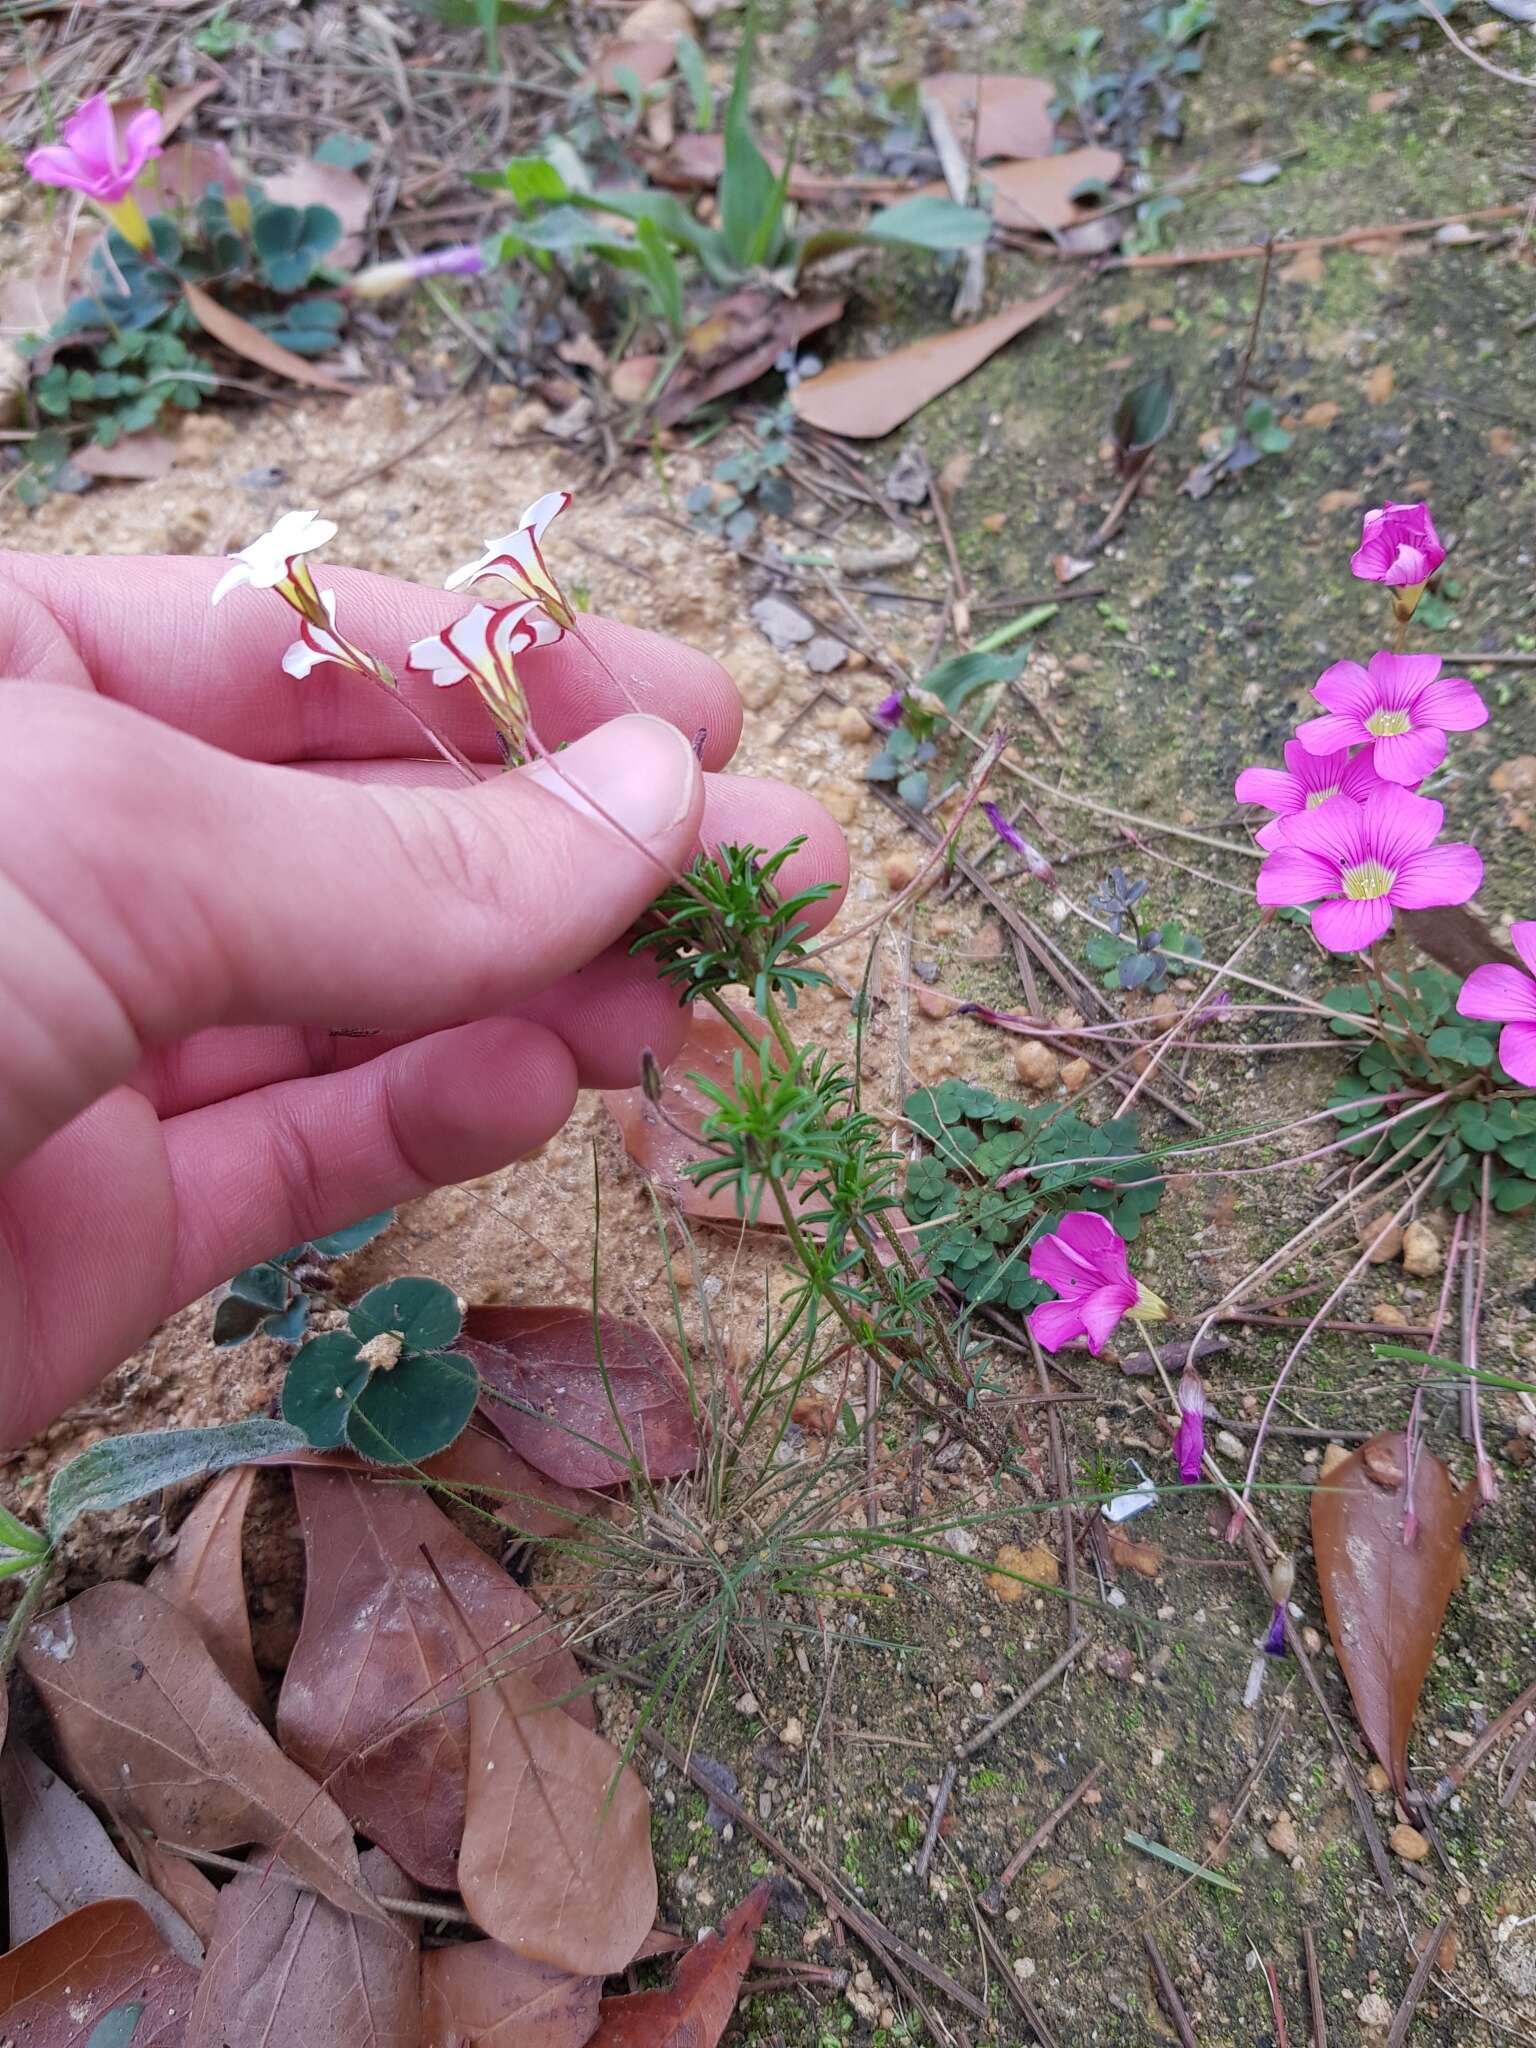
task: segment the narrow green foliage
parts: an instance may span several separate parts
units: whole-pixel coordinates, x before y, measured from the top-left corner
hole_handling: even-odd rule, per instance
[[[661,975],[685,1001],[713,997],[734,985],[750,987],[758,1014],[767,1016],[771,997],[779,996],[793,1009],[800,990],[825,983],[827,975],[807,963],[802,938],[807,929],[804,912],[833,892],[825,883],[781,900],[773,886],[782,867],[805,842],[798,838],[770,856],[751,846],[723,845],[714,856],[699,856],[681,881],[664,893],[652,908],[653,923],[634,940],[630,951],[652,953]]]

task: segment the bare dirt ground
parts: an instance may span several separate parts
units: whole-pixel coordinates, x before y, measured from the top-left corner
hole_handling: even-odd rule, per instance
[[[1275,1967],[1294,2040],[1306,2040],[1300,1933],[1315,1934],[1332,2041],[1380,2043],[1426,1931],[1452,1913],[1457,1954],[1422,1999],[1411,2040],[1465,2048],[1536,2040],[1536,1801],[1502,1805],[1496,1757],[1441,1812],[1431,1858],[1395,1864],[1397,1897],[1382,1895],[1345,1789],[1345,1759],[1293,1665],[1277,1666],[1254,1710],[1241,1705],[1257,1625],[1254,1592],[1203,1508],[1167,1503],[1136,1526],[1161,1549],[1154,1574],[1083,1585],[1090,1648],[1063,1680],[963,1770],[927,1879],[913,1870],[945,1756],[1053,1659],[1065,1637],[1059,1598],[1003,1603],[977,1572],[1001,1542],[1060,1549],[1040,1423],[1024,1420],[1017,1474],[996,1478],[964,1459],[922,1474],[928,1516],[981,1517],[976,1556],[903,1554],[847,1578],[836,1600],[786,1602],[787,1631],[766,1651],[745,1628],[695,1733],[775,1836],[817,1855],[894,1930],[985,1998],[999,2039],[1028,2038],[995,1978],[1006,1967],[1070,2048],[1174,2038],[1154,1998],[1141,1936],[1154,1932],[1206,2045],[1277,2040],[1264,1964]],[[972,594],[984,601],[1051,595],[1048,556],[1090,532],[1115,489],[1098,447],[1117,392],[1160,365],[1176,369],[1184,410],[1180,435],[1092,579],[1105,597],[1065,604],[1023,679],[1047,720],[1016,707],[1022,757],[1053,782],[1191,828],[1227,815],[1232,771],[1277,745],[1322,661],[1359,643],[1374,610],[1343,574],[1359,503],[1428,494],[1455,539],[1462,594],[1448,647],[1512,647],[1536,632],[1531,546],[1536,408],[1528,247],[1384,242],[1279,266],[1258,374],[1298,436],[1293,451],[1197,506],[1174,492],[1200,429],[1221,420],[1252,307],[1252,266],[1125,273],[1087,285],[1055,325],[1004,356],[919,422],[930,459],[969,456],[955,536]],[[169,479],[0,513],[7,546],[219,554],[294,504],[319,504],[342,525],[331,558],[430,582],[563,472],[544,409],[495,385],[435,410],[398,385],[188,422]],[[1305,149],[1281,182],[1189,200],[1178,240],[1211,247],[1289,228],[1322,233],[1525,194],[1532,108],[1440,49],[1347,62],[1296,52],[1269,4],[1224,8],[1183,157],[1222,164]],[[688,639],[727,664],[748,706],[740,764],[813,790],[849,832],[854,877],[845,923],[889,899],[888,864],[915,844],[862,782],[870,741],[847,735],[840,711],[885,693],[877,665],[818,677],[772,650],[747,615],[759,576],[674,520],[706,459],[679,451],[621,473],[561,523],[562,565],[594,609]],[[474,1301],[584,1299],[591,1266],[593,1148],[605,1187],[600,1255],[606,1305],[670,1320],[670,1293],[649,1203],[601,1105],[591,1101],[537,1159],[417,1203],[345,1273],[348,1289],[395,1271],[428,1271]],[[1481,1522],[1420,1711],[1416,1766],[1432,1782],[1533,1676],[1536,1497],[1520,1405],[1491,1397],[1502,1500]],[[896,1111],[899,1075],[1015,1083],[1008,1039],[917,1000],[925,989],[1016,1007],[1022,995],[1004,930],[967,892],[934,891],[883,947],[865,1066],[883,1114]],[[11,1463],[8,1498],[25,1508],[55,1464],[102,1433],[230,1419],[274,1398],[284,1361],[269,1343],[216,1355],[204,1303],[171,1320],[93,1399]],[[1176,1181],[1146,1240],[1145,1276],[1174,1303],[1208,1303],[1315,1207],[1314,1181],[1282,1167],[1254,1182]],[[1530,914],[1530,789],[1508,770],[1536,751],[1528,671],[1492,671],[1490,727],[1469,737],[1454,804],[1485,850],[1489,920]],[[691,1933],[776,1865],[761,1845],[707,1828],[702,1798],[661,1770],[654,1779],[664,1909]],[[1166,1455],[1155,1407],[1110,1355],[1079,1373],[1087,1401],[1061,1410],[1077,1488]],[[772,1993],[742,2008],[743,2038],[795,2048],[921,2039],[888,1983],[856,1980],[845,1996]],[[1360,1335],[1316,1345],[1295,1385],[1291,1426],[1344,1435],[1400,1425],[1407,1395]],[[1183,844],[1117,842],[1219,961],[1246,926],[1248,868]],[[1197,1067],[1192,1107],[1214,1131],[1319,1106],[1339,1062],[1328,1053]],[[775,1244],[701,1230],[686,1253],[690,1328],[701,1306],[749,1345],[784,1269]],[[1484,1356],[1502,1369],[1536,1362],[1532,1226],[1515,1218],[1497,1231]],[[299,1563],[276,1485],[247,1538],[263,1660],[280,1667],[296,1616]],[[1137,9],[984,10],[988,66],[1037,65],[1083,17],[1120,29]],[[882,267],[856,339],[869,352],[944,319],[945,285]],[[1322,1443],[1297,1436],[1271,1456],[1272,1512],[1302,1561],[1295,1599],[1321,1632],[1300,1490],[1316,1476]],[[1093,1763],[1098,1787],[1014,1883],[984,1962],[973,1897]],[[161,1536],[159,1515],[127,1513],[76,1533],[70,1582],[137,1573]],[[1211,1374],[1224,1413],[1251,1420],[1289,1340],[1286,1331],[1243,1330]],[[1342,1316],[1420,1321],[1435,1285],[1385,1265],[1344,1298]],[[867,605],[868,643],[921,672],[933,646],[933,605]],[[1316,994],[1328,981],[1295,933],[1277,927],[1250,956],[1254,971]],[[920,514],[921,558],[888,578],[918,600],[948,594],[938,535]],[[1048,803],[1054,856],[1118,841],[1113,823]],[[1126,1843],[1127,1830],[1201,1862],[1219,1842],[1227,1890],[1182,1876]],[[1355,1768],[1367,1770],[1336,1665],[1319,1634],[1314,1660]],[[772,55],[787,71],[839,32],[798,13]],[[778,1939],[810,1961],[837,1960],[835,1932],[815,1910]],[[848,999],[813,997],[806,1026],[833,1047],[851,1043]],[[882,1502],[895,1515],[906,1500],[907,1442],[882,1446]],[[1450,1412],[1435,1415],[1434,1445],[1463,1476],[1468,1459]],[[891,28],[904,63],[924,56],[916,25]],[[877,545],[889,529],[869,518],[834,541]],[[1064,910],[1051,928],[1076,958],[1085,933]],[[1385,1788],[1371,1795],[1384,1834],[1398,1817]],[[633,1711],[618,1691],[606,1696],[612,1730]],[[1040,891],[1013,879],[1004,891],[1040,910]]]

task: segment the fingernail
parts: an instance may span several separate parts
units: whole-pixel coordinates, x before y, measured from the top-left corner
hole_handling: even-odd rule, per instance
[[[555,754],[542,757],[524,771],[524,775],[600,825],[618,825],[644,843],[670,837],[689,815],[695,803],[701,771],[687,736],[667,722],[645,715],[628,715],[608,722]]]

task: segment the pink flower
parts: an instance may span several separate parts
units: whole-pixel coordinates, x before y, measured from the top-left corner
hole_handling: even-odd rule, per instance
[[[1027,1321],[1042,1349],[1052,1353],[1081,1340],[1097,1356],[1122,1318],[1129,1314],[1153,1321],[1167,1314],[1165,1305],[1130,1274],[1126,1243],[1100,1214],[1082,1211],[1063,1214],[1056,1233],[1039,1237],[1030,1249],[1030,1274],[1055,1289],[1059,1299],[1036,1305]]]
[[[127,195],[148,160],[160,154],[161,116],[154,110],[145,108],[128,119],[120,139],[106,94],[97,94],[85,101],[65,125],[62,143],[36,148],[24,160],[28,175],[41,184],[75,190],[104,205],[117,204]]]
[[[1373,744],[1373,767],[1385,782],[1415,786],[1441,764],[1447,752],[1446,732],[1470,730],[1487,722],[1488,710],[1475,689],[1464,678],[1439,678],[1441,658],[1427,654],[1401,655],[1382,650],[1373,655],[1367,670],[1348,660],[1334,663],[1318,680],[1311,693],[1327,707],[1327,715],[1307,721],[1298,728],[1297,739],[1313,755],[1327,755],[1352,745]]]
[[[421,280],[441,275],[481,275],[487,268],[483,248],[477,243],[448,246],[408,258],[373,265],[355,274],[346,285],[347,295],[352,298],[371,299],[387,296]]]
[[[1181,1420],[1175,1437],[1174,1448],[1181,1483],[1192,1484],[1200,1479],[1204,1454],[1205,1417],[1208,1411],[1203,1380],[1193,1368],[1187,1367],[1179,1380],[1178,1397]]]
[[[1536,1087],[1536,920],[1526,920],[1512,925],[1513,944],[1529,973],[1499,962],[1479,966],[1468,976],[1457,999],[1458,1013],[1471,1018],[1504,1022],[1497,1055],[1509,1074],[1524,1085]]]
[[[1447,552],[1439,540],[1427,503],[1401,504],[1389,502],[1386,506],[1369,510],[1364,515],[1361,545],[1352,558],[1351,571],[1355,577],[1391,586],[1421,586],[1444,562]]]
[[[1289,820],[1286,842],[1267,858],[1257,878],[1257,901],[1266,906],[1313,904],[1312,928],[1320,943],[1331,952],[1357,952],[1371,945],[1391,927],[1394,909],[1423,909],[1465,902],[1481,885],[1484,863],[1470,844],[1432,845],[1443,824],[1443,805],[1390,785],[1360,804],[1341,796]]]
[[[1254,767],[1243,770],[1233,787],[1237,802],[1256,804],[1278,814],[1255,834],[1257,845],[1271,851],[1285,841],[1289,819],[1340,794],[1359,802],[1384,786],[1374,767],[1371,746],[1351,757],[1347,750],[1324,754],[1312,754],[1295,738],[1284,745],[1285,770]]]
[[[1054,882],[1054,869],[1045,855],[1023,836],[997,805],[985,800],[980,806],[997,836],[1004,844],[1022,856],[1031,875],[1043,883],[1050,884]]]

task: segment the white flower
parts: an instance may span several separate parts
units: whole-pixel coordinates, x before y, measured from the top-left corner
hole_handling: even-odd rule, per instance
[[[247,584],[260,589],[276,588],[290,579],[294,562],[303,555],[327,544],[338,530],[334,522],[319,518],[315,510],[287,512],[280,517],[272,529],[232,556],[231,565],[211,594],[210,603],[216,604],[233,589]]]
[[[450,590],[495,574],[514,584],[524,595],[549,607],[558,623],[570,614],[559,587],[544,566],[540,543],[551,522],[572,501],[570,492],[560,491],[544,494],[523,513],[517,530],[486,542],[486,552],[479,560],[459,568],[445,580]]]
[[[306,620],[300,626],[300,638],[286,650],[281,665],[285,673],[297,679],[306,678],[319,666],[331,661],[347,667],[356,667],[356,658],[350,645],[335,632],[336,597],[334,591],[319,591],[319,598],[331,630],[322,630]]]
[[[561,629],[532,601],[505,607],[477,605],[441,633],[413,644],[408,655],[408,667],[427,674],[434,687],[447,688],[467,679],[488,685],[500,695],[513,681],[513,661],[530,648],[550,644],[562,637]]]

